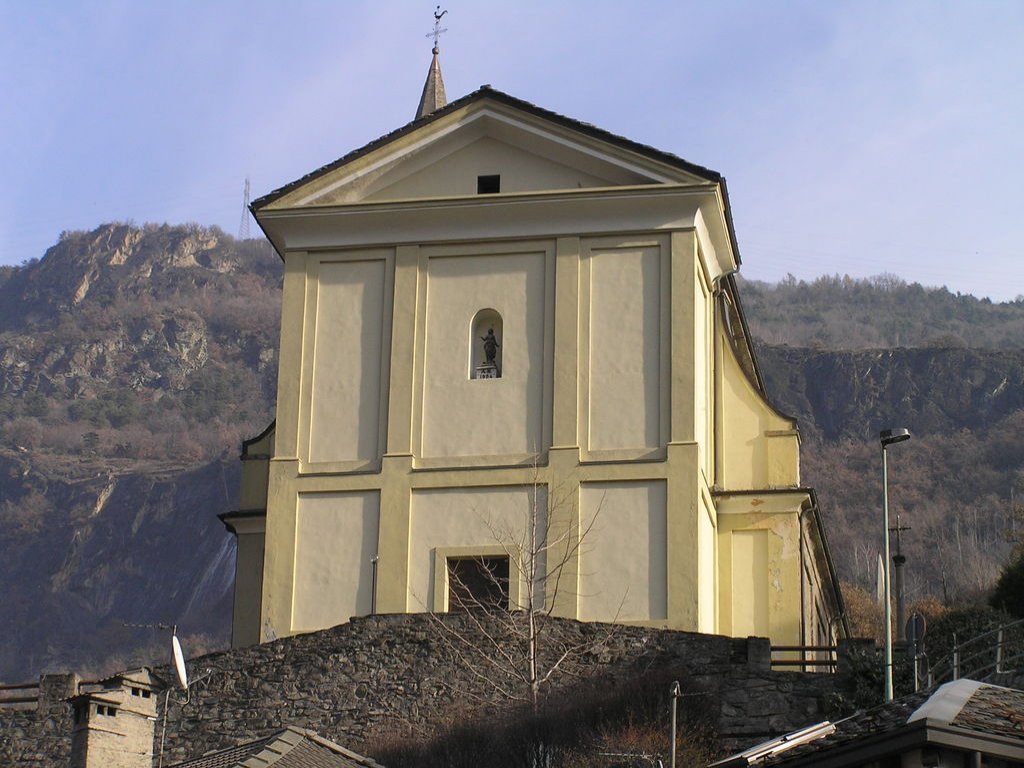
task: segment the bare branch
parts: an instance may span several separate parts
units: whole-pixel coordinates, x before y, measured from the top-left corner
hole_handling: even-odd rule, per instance
[[[528,487],[528,501],[520,524],[506,519],[480,518],[502,555],[448,559],[447,571],[448,603],[460,614],[457,622],[432,613],[439,636],[471,678],[498,697],[529,704],[536,710],[542,689],[560,674],[574,675],[573,662],[605,644],[613,629],[572,642],[552,636],[547,618],[552,614],[566,585],[563,578],[577,572],[584,542],[593,530],[605,499],[582,526],[579,516],[576,488],[548,488],[539,465],[535,461],[533,482]],[[468,691],[462,693],[479,702],[490,701],[485,695]],[[566,514],[552,514],[559,509]]]

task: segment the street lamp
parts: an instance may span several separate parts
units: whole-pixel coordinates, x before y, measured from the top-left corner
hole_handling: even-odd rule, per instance
[[[674,681],[670,689],[671,705],[671,721],[670,744],[671,753],[670,768],[676,768],[676,750],[677,728],[677,701],[682,696],[679,681]]]
[[[891,605],[889,523],[887,476],[887,454],[886,450],[889,445],[909,440],[911,435],[906,428],[882,430],[879,435],[882,453],[883,479],[883,542],[884,554],[883,563],[884,585],[884,611],[885,665],[884,669],[885,689],[885,703],[891,702],[893,698]]]

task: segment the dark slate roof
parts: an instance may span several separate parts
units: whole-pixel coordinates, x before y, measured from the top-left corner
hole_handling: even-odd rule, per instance
[[[883,742],[888,736],[917,731],[925,741],[925,726],[949,726],[969,732],[973,736],[1020,740],[1021,756],[1024,760],[1024,691],[1000,687],[962,679],[945,685],[936,690],[916,693],[859,713],[834,723],[834,731],[813,740],[757,758],[746,759],[742,753],[713,764],[722,768],[745,766],[801,766],[822,765],[840,750],[845,752],[869,741]],[[879,756],[886,753],[884,745],[879,744]],[[782,745],[787,736],[773,741]],[[767,741],[762,747],[773,744]]]
[[[170,766],[172,768],[271,768],[363,768],[382,768],[378,763],[344,748],[305,729],[290,727],[266,737]]]
[[[240,764],[261,751],[266,743],[274,739],[275,734],[264,738],[219,751],[197,758],[176,764],[170,768],[231,768]]]
[[[795,748],[763,763],[765,765],[783,765],[809,755],[816,754],[858,741],[866,737],[894,730],[906,725],[908,719],[929,696],[927,692],[920,692],[856,714],[849,718],[835,723],[836,729],[831,735]]]
[[[968,703],[952,721],[953,725],[981,732],[1009,736],[1024,740],[1024,691],[987,685],[978,689],[973,695]]]
[[[636,152],[704,179],[721,185],[730,236],[736,249],[731,212],[724,177],[717,172],[687,161],[675,155],[612,133],[585,122],[564,116],[485,85],[423,118],[417,119],[367,144],[320,168],[253,201],[250,209],[255,212],[301,186],[376,150],[401,137],[476,101],[488,99],[498,102],[629,151]]]

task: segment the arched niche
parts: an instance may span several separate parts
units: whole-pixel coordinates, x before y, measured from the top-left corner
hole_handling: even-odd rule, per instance
[[[503,332],[503,322],[500,313],[491,308],[478,310],[472,321],[470,331],[469,375],[471,379],[487,379],[500,378],[502,374]],[[487,350],[493,343],[494,347],[493,365],[488,361]],[[489,338],[493,333],[493,341]]]

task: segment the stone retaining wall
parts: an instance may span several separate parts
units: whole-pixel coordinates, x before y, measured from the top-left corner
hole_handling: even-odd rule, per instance
[[[190,702],[181,707],[172,700],[168,715],[165,763],[256,737],[288,724],[304,727],[356,750],[377,738],[402,735],[423,736],[447,724],[492,716],[490,707],[508,703],[494,688],[514,684],[476,657],[447,638],[466,637],[472,647],[487,648],[489,644],[473,621],[457,614],[429,616],[404,614],[359,618],[335,628],[196,659],[188,665],[192,679],[210,675],[193,686]],[[544,648],[582,647],[571,676],[554,677],[553,690],[572,691],[584,679],[600,679],[600,690],[613,690],[640,676],[660,682],[667,691],[673,679],[679,679],[685,690],[702,693],[699,706],[708,713],[726,747],[750,743],[827,718],[826,707],[836,691],[837,675],[771,671],[769,641],[630,627],[614,627],[553,619],[546,623]]]
[[[501,654],[489,646],[483,633],[496,629],[459,614],[427,615],[403,614],[359,618],[330,629],[191,659],[187,666],[192,683],[187,704],[179,690],[170,693],[163,765],[262,736],[287,725],[305,727],[357,751],[387,738],[427,736],[451,724],[486,723],[507,701],[495,690],[498,685],[522,694],[525,689],[471,649],[485,647],[489,659]],[[760,638],[740,639],[665,630],[552,620],[545,622],[542,646],[548,654],[569,646],[577,650],[567,675],[555,676],[550,690],[579,696],[622,689],[640,678],[667,691],[676,678],[693,697],[682,700],[682,706],[696,706],[711,719],[725,747],[749,746],[759,740],[825,719],[841,675],[771,671],[769,641]],[[62,699],[72,694],[78,678],[62,675],[63,684],[43,678],[49,698],[36,711],[0,712],[0,765],[25,767],[67,766],[71,736],[71,710]],[[164,695],[159,693],[154,738],[157,754],[162,733]],[[153,670],[156,676],[173,685],[174,676],[167,667]]]

